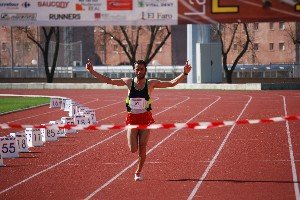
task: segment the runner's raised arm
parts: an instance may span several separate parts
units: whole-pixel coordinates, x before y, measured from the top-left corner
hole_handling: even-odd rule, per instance
[[[102,83],[105,83],[118,86],[123,86],[127,85],[127,81],[131,79],[126,78],[122,79],[112,79],[101,74],[97,72],[93,69],[93,65],[89,59],[88,60],[88,61],[86,65],[86,68],[89,72],[91,74],[96,78]]]
[[[152,79],[148,80],[150,81],[153,88],[160,88],[173,87],[184,80],[184,79],[188,74],[191,70],[192,67],[191,66],[188,62],[187,60],[184,67],[184,69],[183,73],[182,73],[178,76],[172,80],[170,81],[163,81],[155,79]]]

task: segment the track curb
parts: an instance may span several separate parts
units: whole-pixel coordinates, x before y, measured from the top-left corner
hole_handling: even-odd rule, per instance
[[[300,83],[256,83],[234,84],[186,84],[182,83],[168,89],[181,89],[198,90],[196,89],[203,90],[300,90]],[[0,83],[0,89],[126,89],[126,86],[121,87],[100,83]]]

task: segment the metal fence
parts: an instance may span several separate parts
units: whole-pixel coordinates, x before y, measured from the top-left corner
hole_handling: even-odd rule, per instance
[[[11,68],[7,67],[0,67],[0,78],[46,78],[46,76],[45,69],[41,67],[15,67]],[[53,77],[62,78],[72,78],[72,67],[57,67],[55,71],[55,76]]]
[[[12,67],[14,68],[6,67],[0,67],[0,78],[46,78],[45,69],[42,67]],[[158,67],[154,66],[147,66],[148,72],[147,76],[150,78],[162,78],[169,79],[174,78],[180,74],[183,70],[183,66],[162,66]],[[94,70],[111,78],[133,77],[133,73],[132,66],[94,66]],[[86,71],[85,67],[56,67],[54,78],[89,78],[93,76]]]
[[[233,78],[300,78],[300,64],[271,64],[269,65],[238,65],[235,70],[233,74]],[[0,67],[0,78],[46,78],[45,71],[43,67],[29,67]],[[169,79],[174,78],[180,74],[183,70],[183,66],[147,66],[148,72],[147,76],[150,78],[160,78]],[[94,69],[99,72],[111,78],[133,77],[133,72],[131,66],[95,66]],[[54,78],[89,78],[92,76],[86,71],[85,67],[78,67],[56,67],[55,74]]]
[[[295,63],[291,63],[289,64],[278,64],[258,65],[237,65],[234,72],[233,73],[233,78],[299,78],[300,76],[300,64]],[[225,73],[224,76],[225,78]]]
[[[147,77],[150,78],[158,78],[171,79],[177,77],[183,70],[183,66],[148,66],[147,69]],[[102,74],[111,78],[115,78],[132,77],[134,76],[132,66],[96,66],[95,65],[94,70]],[[74,67],[73,70],[73,77],[80,78],[86,78],[93,77],[86,70],[84,67]]]

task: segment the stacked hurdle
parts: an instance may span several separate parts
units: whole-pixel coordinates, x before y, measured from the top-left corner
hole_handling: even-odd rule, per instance
[[[26,136],[24,131],[20,131],[22,132],[12,133],[10,133],[10,136],[16,138],[18,151],[21,152],[29,152],[28,148],[28,144]]]
[[[0,137],[0,167],[4,166],[4,158],[17,158],[20,156],[19,153],[26,152],[31,152],[28,150],[32,147],[39,147],[43,146],[45,142],[50,142],[57,141],[59,138],[64,137],[68,134],[73,133],[77,133],[77,130],[60,129],[53,125],[63,126],[68,125],[91,125],[96,123],[96,118],[95,111],[72,100],[67,98],[59,97],[53,97],[50,101],[50,108],[58,108],[62,110],[67,112],[68,116],[62,118],[58,120],[48,121],[50,122],[40,125],[47,125],[42,128],[27,128],[23,131],[17,132],[4,137]]]

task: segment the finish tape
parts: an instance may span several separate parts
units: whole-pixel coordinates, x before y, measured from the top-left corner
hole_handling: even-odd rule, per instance
[[[190,129],[206,129],[220,127],[244,124],[251,124],[270,123],[275,122],[290,121],[299,120],[300,116],[292,115],[293,116],[274,117],[270,118],[258,119],[246,119],[234,121],[220,121],[208,122],[176,123],[172,123],[144,125],[113,125],[115,124],[99,125],[100,126],[88,124],[87,125],[79,124],[81,125],[59,124],[55,124],[33,125],[20,124],[10,123],[4,123],[0,124],[0,129],[8,129],[12,128],[19,129],[34,128],[57,129],[80,130],[113,130],[142,129],[181,129],[185,128]]]

